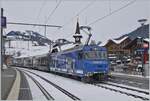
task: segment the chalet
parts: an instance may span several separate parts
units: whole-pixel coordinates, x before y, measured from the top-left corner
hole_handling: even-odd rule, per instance
[[[120,39],[112,39],[108,40],[108,42],[104,45],[108,50],[108,54],[114,54],[119,58],[123,57],[122,56],[130,54],[130,50],[128,49],[123,48],[132,40],[127,36],[124,37]]]

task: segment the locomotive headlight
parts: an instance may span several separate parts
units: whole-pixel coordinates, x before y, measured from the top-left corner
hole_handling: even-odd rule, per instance
[[[84,75],[87,76],[92,76],[94,74],[90,72],[88,72]]]
[[[103,62],[99,61],[94,61],[91,63],[96,64],[101,64]]]
[[[93,50],[97,51],[98,49],[97,48],[93,48]]]

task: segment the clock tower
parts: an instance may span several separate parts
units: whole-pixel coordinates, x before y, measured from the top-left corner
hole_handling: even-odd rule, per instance
[[[73,36],[75,39],[75,44],[77,45],[81,44],[81,40],[82,36],[80,33],[80,31],[79,22],[77,20],[76,30],[75,34]]]

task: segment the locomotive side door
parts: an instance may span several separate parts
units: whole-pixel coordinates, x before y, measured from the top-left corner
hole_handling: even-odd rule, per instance
[[[74,63],[72,58],[67,58],[66,61],[66,68],[68,73],[73,73],[74,71]]]
[[[83,51],[79,51],[77,55],[77,61],[78,59],[76,67],[76,73],[83,74],[84,72],[84,67],[83,63],[84,57]]]

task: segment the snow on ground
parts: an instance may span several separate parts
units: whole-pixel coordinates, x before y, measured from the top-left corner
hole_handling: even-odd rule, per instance
[[[71,99],[66,95],[62,93],[62,92],[58,90],[54,87],[40,78],[41,77],[38,77],[30,73],[29,75],[30,75],[38,81],[50,94],[56,101],[62,101],[63,98],[63,101],[70,101],[73,99]],[[36,91],[38,90],[35,90],[35,92],[33,87],[36,87],[31,85],[31,88],[34,90],[30,90],[34,92],[32,93],[36,92],[35,95],[37,92]],[[34,98],[32,99],[35,100],[38,98],[36,97]],[[44,97],[42,96],[43,97],[39,99],[41,99]],[[35,96],[34,94],[32,95]],[[27,77],[27,79],[28,79],[28,78]],[[30,82],[30,81],[29,80],[29,82]]]
[[[34,82],[35,81],[33,81],[26,75],[25,75],[27,79],[28,83],[30,87],[31,92],[33,100],[39,100],[46,101],[47,99],[46,98],[37,86]],[[34,87],[34,88],[33,89],[33,87]]]
[[[82,82],[71,79],[66,78],[52,74],[39,71],[33,70],[29,70],[39,75],[44,77],[54,83],[60,86],[66,90],[80,98],[81,100],[86,101],[101,101],[99,100],[104,101],[142,101],[142,100],[138,98],[134,98],[130,96],[128,96],[124,94],[118,93],[113,91],[107,90],[103,88],[98,87],[93,85],[82,83]],[[45,82],[43,82],[43,86],[45,83],[45,87],[46,86]],[[48,90],[48,87],[47,88]]]

